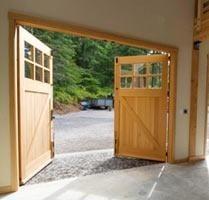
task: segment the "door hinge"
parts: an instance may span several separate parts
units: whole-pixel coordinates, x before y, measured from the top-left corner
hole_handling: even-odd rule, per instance
[[[51,156],[54,157],[55,153],[55,146],[54,148],[55,144],[54,146],[54,141],[51,141]]]
[[[171,61],[171,56],[172,55],[168,54],[168,61]]]
[[[167,93],[167,97],[170,97],[170,91],[168,89]]]
[[[115,139],[115,146],[117,149],[119,142],[119,140],[117,139]]]
[[[120,141],[117,139],[115,139],[114,152],[115,156],[118,152],[119,144],[118,142]]]
[[[115,60],[116,63],[118,63],[118,57],[116,57]]]
[[[55,116],[53,114],[53,110],[51,110],[51,121],[55,119]]]

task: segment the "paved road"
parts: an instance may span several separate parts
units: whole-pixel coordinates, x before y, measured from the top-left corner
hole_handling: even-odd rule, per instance
[[[66,153],[77,152],[81,152],[90,150],[109,149],[113,148],[114,135],[113,128],[113,122],[114,112],[105,110],[89,110],[85,111],[81,111],[64,115],[57,115],[54,122],[55,138],[55,150],[57,154]]]

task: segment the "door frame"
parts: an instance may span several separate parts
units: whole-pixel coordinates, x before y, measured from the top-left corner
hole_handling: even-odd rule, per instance
[[[30,26],[36,28],[41,28],[53,31],[80,36],[89,37],[87,38],[102,40],[117,42],[118,43],[135,47],[149,49],[166,52],[170,54],[170,78],[169,91],[170,95],[169,108],[168,133],[168,154],[167,161],[170,163],[175,163],[175,158],[174,154],[175,150],[175,136],[176,114],[176,101],[177,79],[177,64],[178,48],[171,46],[153,42],[142,40],[135,38],[104,31],[95,29],[89,27],[81,26],[76,25],[44,18],[45,17],[37,17],[19,13],[13,12],[8,12],[9,24],[9,89],[10,118],[11,162],[11,191],[17,191],[19,186],[19,159],[18,152],[19,154],[18,133],[19,135],[18,126],[18,79],[17,50],[17,25],[25,25]]]
[[[206,95],[205,99],[206,97],[205,110],[206,110],[205,113],[205,120],[204,135],[204,154],[203,156],[204,158],[207,154],[207,150],[208,146],[207,148],[208,131],[208,110],[209,102],[208,104],[209,98],[209,90],[208,92],[209,86],[209,54],[207,54],[207,68],[206,75],[207,73],[206,82]]]
[[[200,160],[204,159],[207,154],[207,150],[208,146],[207,148],[208,131],[208,111],[209,101],[208,103],[209,99],[209,90],[208,92],[209,88],[209,54],[207,54],[207,59],[206,74],[207,78],[206,76],[206,84],[205,91],[206,89],[205,98],[205,117],[204,132],[204,141],[203,152],[204,152],[202,156],[198,156],[198,158],[196,158]]]

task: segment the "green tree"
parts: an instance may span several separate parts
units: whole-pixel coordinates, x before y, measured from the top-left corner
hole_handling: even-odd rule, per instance
[[[114,58],[118,56],[139,55],[145,55],[149,51],[142,49],[123,45],[111,42],[96,40],[68,35],[62,33],[52,32],[44,30],[26,27],[26,29],[52,49],[53,62],[54,96],[55,101],[66,104],[75,103],[83,99],[90,98],[103,97],[113,93],[114,67]]]

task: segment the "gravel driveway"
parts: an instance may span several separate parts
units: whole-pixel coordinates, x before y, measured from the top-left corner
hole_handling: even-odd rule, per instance
[[[38,174],[30,180],[27,184],[36,184],[36,183],[52,181],[66,178],[83,176],[100,173],[105,173],[114,170],[119,170],[126,169],[154,164],[158,163],[160,162],[139,159],[117,158],[113,156],[113,150],[107,150],[98,150],[82,152],[75,153],[61,154],[57,155],[51,163]]]
[[[55,116],[54,124],[55,136],[55,148],[56,154],[76,152],[81,152],[91,150],[108,149],[113,148],[114,135],[113,126],[113,122],[114,112],[106,110],[85,110],[87,111],[82,111],[68,114],[64,115],[59,115]]]
[[[139,159],[118,158],[114,157],[113,150],[114,133],[113,128],[113,118],[114,112],[105,110],[89,110],[63,115],[57,115],[54,123],[55,129],[55,150],[56,152],[54,160],[40,172],[30,180],[29,180],[27,184],[31,184],[56,180],[71,177],[88,175],[98,173],[103,173],[112,170],[126,169],[136,167],[153,164],[158,162]]]

